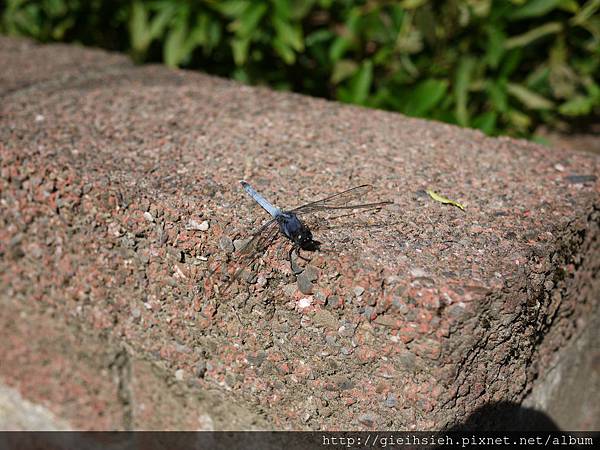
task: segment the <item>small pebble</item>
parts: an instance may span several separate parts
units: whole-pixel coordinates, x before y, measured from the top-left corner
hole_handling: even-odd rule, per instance
[[[325,335],[325,340],[328,345],[335,346],[337,345],[337,340],[335,336],[333,335],[327,335],[326,337]]]
[[[198,427],[196,431],[215,431],[214,422],[211,416],[207,414],[201,414],[198,418]]]
[[[316,281],[318,279],[319,271],[316,267],[311,265],[307,265],[304,270],[304,274],[309,281],[312,282]]]
[[[154,222],[155,219],[154,218],[151,213],[147,212],[144,212],[143,217],[150,222]]]
[[[376,422],[377,419],[375,415],[371,413],[367,413],[359,416],[358,419],[359,422],[367,427],[372,428],[375,426]]]
[[[328,297],[326,301],[326,306],[330,308],[335,308],[339,307],[341,303],[339,297],[335,295]]]
[[[219,241],[219,247],[224,251],[228,253],[230,253],[234,251],[237,247],[235,247],[235,242],[232,242],[230,238],[226,236],[222,236]]]
[[[396,406],[397,404],[397,400],[395,395],[391,393],[389,393],[385,401],[385,405],[390,408],[392,408]]]
[[[208,220],[204,220],[203,222],[199,222],[193,219],[190,219],[186,227],[187,230],[206,231],[208,230],[210,225]]]
[[[259,351],[255,356],[253,355],[247,355],[246,358],[248,362],[250,365],[258,367],[262,365],[262,364],[265,360],[267,356],[267,354],[263,351]]]
[[[178,381],[182,381],[184,378],[185,373],[183,369],[178,369],[175,373],[175,377]]]
[[[410,271],[411,276],[415,278],[426,277],[430,276],[429,275],[424,269],[417,267],[413,267]]]
[[[353,289],[355,290],[353,290],[356,297],[359,297],[364,293],[365,289],[363,288],[364,287],[358,286]]]
[[[307,297],[304,297],[298,301],[298,308],[300,309],[304,309],[309,307],[312,303],[312,299]]]
[[[265,287],[266,286],[268,281],[265,277],[259,276],[257,279],[257,285],[261,287]]]
[[[313,289],[314,285],[311,282],[307,277],[304,272],[297,276],[297,285],[300,292],[306,295],[308,295],[312,294]]]
[[[283,290],[285,295],[288,297],[293,297],[296,291],[296,285],[294,284],[289,284],[285,286],[284,286]]]

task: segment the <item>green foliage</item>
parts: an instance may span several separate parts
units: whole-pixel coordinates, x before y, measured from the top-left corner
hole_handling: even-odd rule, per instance
[[[129,9],[120,0],[0,0],[0,32],[12,35],[32,37],[43,42],[56,41],[77,41],[87,45],[91,45],[114,49],[120,49],[127,48],[128,44],[126,37],[123,33],[124,25]]]
[[[600,110],[600,0],[451,0],[440,2],[428,0],[81,0],[4,0],[0,30],[9,34],[30,36],[43,41],[74,41],[121,50],[129,50],[136,61],[162,61],[170,66],[196,68],[255,84],[264,84],[367,106],[398,111],[408,115],[430,118],[477,128],[489,134],[505,133],[529,136],[538,124],[554,125],[596,115]]]

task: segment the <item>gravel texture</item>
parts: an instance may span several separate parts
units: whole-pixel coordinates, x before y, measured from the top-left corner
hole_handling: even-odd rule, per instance
[[[5,356],[0,373],[6,383],[79,428],[259,429],[438,429],[466,421],[476,409],[497,402],[520,402],[552,365],[558,351],[583,330],[590,315],[597,312],[599,295],[600,157],[563,151],[508,138],[489,139],[477,131],[240,84],[196,73],[155,66],[135,67],[121,56],[71,46],[41,45],[0,37],[0,62],[5,69],[0,80],[0,294],[3,326],[0,349]],[[322,250],[302,253],[310,262],[296,261],[304,270],[297,277],[290,269],[287,243],[280,238],[232,283],[227,281],[237,268],[239,243],[268,218],[239,187],[242,178],[281,207],[293,206],[366,182],[375,186],[367,201],[392,200],[394,204],[383,209],[326,220],[324,215],[309,222]],[[434,201],[424,192],[430,189],[463,205],[466,211]]]

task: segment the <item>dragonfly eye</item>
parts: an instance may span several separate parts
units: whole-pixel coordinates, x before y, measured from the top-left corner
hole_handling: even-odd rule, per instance
[[[312,236],[310,232],[306,231],[302,232],[300,232],[297,237],[300,242],[306,242],[312,240]]]

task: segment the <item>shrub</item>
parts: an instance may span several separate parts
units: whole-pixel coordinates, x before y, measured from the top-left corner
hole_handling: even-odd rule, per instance
[[[147,0],[5,0],[1,29],[6,33],[30,36],[43,41],[76,41],[130,52],[137,62],[163,60],[166,65],[200,69],[254,84],[263,84],[362,105],[479,128],[489,134],[506,133],[528,137],[539,124],[558,126],[578,119],[593,120],[600,108],[600,0],[451,0],[443,2],[428,0],[387,1],[383,0]]]

